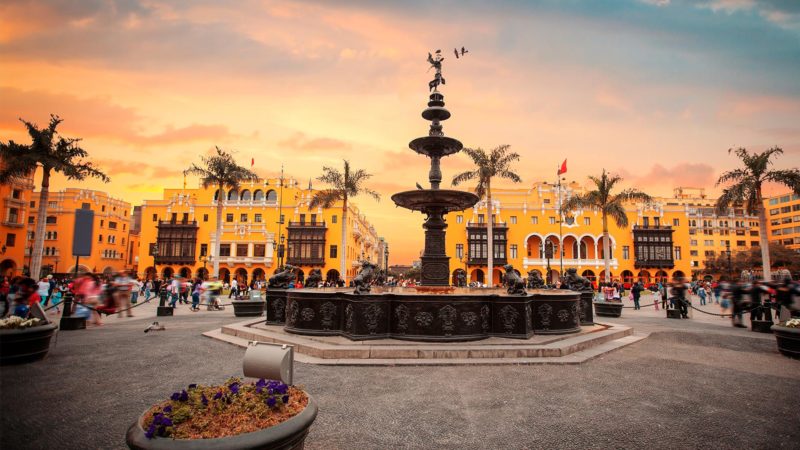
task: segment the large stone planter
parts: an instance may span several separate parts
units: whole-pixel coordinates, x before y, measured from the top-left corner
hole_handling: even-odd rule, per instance
[[[264,313],[266,301],[262,300],[233,300],[232,303],[234,310],[235,317],[256,317],[260,316]]]
[[[0,330],[0,365],[27,363],[43,359],[48,353],[51,339],[58,327],[53,322],[42,325],[28,328],[16,329]]]
[[[190,440],[186,439],[176,439],[157,437],[148,440],[142,425],[144,413],[129,428],[126,435],[126,443],[130,449],[145,450],[164,450],[168,449],[181,450],[239,450],[249,449],[302,450],[306,436],[317,415],[318,407],[310,396],[308,403],[303,411],[286,421],[274,426],[257,431],[223,438]]]
[[[594,325],[593,319],[594,315],[593,310],[593,304],[594,292],[590,290],[585,291],[581,291],[580,301],[579,305],[580,319],[580,326],[589,326]]]
[[[787,327],[775,324],[771,328],[771,329],[775,336],[777,341],[778,350],[784,355],[793,358],[800,358],[800,329]]]
[[[619,302],[595,302],[593,303],[596,315],[604,317],[621,317],[623,303]]]

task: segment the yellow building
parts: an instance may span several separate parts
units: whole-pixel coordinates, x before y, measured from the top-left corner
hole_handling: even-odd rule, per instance
[[[13,180],[5,184],[0,184],[0,196],[3,206],[2,220],[0,224],[0,276],[7,276],[22,275],[23,267],[27,265],[25,258],[28,245],[25,227],[25,220],[30,210],[30,204],[32,193],[34,188],[33,175],[27,177]]]
[[[768,198],[764,200],[764,207],[766,211],[768,234],[768,240],[771,242],[779,243],[791,249],[800,250],[800,196],[792,193],[788,193]]]
[[[92,254],[87,257],[80,257],[78,271],[110,274],[125,269],[133,269],[136,265],[131,252],[131,205],[127,202],[111,197],[106,192],[75,188],[68,188],[61,191],[49,193],[45,220],[46,224],[42,263],[43,273],[73,273],[75,269],[75,258],[72,253],[76,209],[89,209],[94,211]],[[34,192],[27,215],[28,231],[28,241],[32,244],[38,211],[39,192]],[[139,243],[134,235],[134,247]]]
[[[140,275],[150,277],[157,273],[164,278],[175,274],[205,277],[211,272],[215,257],[220,263],[220,279],[228,281],[233,277],[242,282],[264,279],[272,275],[281,262],[300,267],[300,278],[304,279],[311,269],[322,269],[323,280],[350,279],[359,271],[359,260],[366,259],[380,265],[383,254],[382,245],[374,228],[353,203],[349,202],[346,249],[341,249],[341,204],[325,209],[319,208],[309,209],[309,203],[315,191],[309,186],[305,189],[293,178],[276,178],[243,183],[238,191],[226,191],[220,196],[216,189],[165,189],[161,200],[145,200],[141,208],[141,222],[139,260]],[[223,203],[220,255],[213,255],[215,245],[217,204],[219,197]],[[346,259],[346,273],[340,274],[341,257]]]
[[[611,278],[628,283],[641,280],[646,283],[696,275],[703,267],[705,252],[724,250],[727,242],[737,237],[734,244],[751,245],[750,236],[755,226],[754,241],[758,240],[757,221],[737,211],[729,216],[717,217],[713,214],[714,200],[706,199],[702,191],[679,187],[672,198],[654,198],[650,204],[626,204],[629,227],[622,229],[609,220]],[[592,280],[604,280],[602,217],[598,212],[578,210],[560,220],[559,209],[559,189],[563,200],[585,191],[577,182],[560,186],[538,181],[528,188],[510,189],[493,189],[492,218],[494,222],[494,273],[490,284],[500,284],[503,265],[511,263],[521,273],[536,269],[544,276],[549,262],[552,281],[569,268],[576,268],[580,274]],[[468,282],[488,284],[486,254],[486,221],[488,217],[486,201],[482,201],[468,211],[448,213],[447,254],[451,256],[450,267],[454,277],[458,269],[466,270]]]

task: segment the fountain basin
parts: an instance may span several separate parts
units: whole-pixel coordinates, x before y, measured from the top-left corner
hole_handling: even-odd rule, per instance
[[[463,148],[463,144],[456,139],[444,136],[425,136],[414,139],[409,143],[409,147],[417,153],[431,157],[442,157],[451,155],[457,153]]]
[[[456,190],[434,189],[417,190],[407,191],[394,194],[391,198],[396,205],[407,209],[424,212],[432,208],[440,210],[444,213],[452,211],[461,211],[471,207],[477,203],[480,199],[475,194],[468,192]]]
[[[304,335],[338,335],[353,340],[366,340],[386,338],[419,341],[443,342],[471,341],[496,336],[526,340],[535,334],[564,334],[580,332],[580,293],[566,290],[537,290],[522,296],[509,295],[499,290],[457,288],[451,293],[434,293],[418,292],[412,288],[388,288],[362,295],[353,294],[349,289],[295,289],[273,294],[267,290],[267,303],[268,319],[273,302],[280,304],[285,299],[284,328],[287,332]]]

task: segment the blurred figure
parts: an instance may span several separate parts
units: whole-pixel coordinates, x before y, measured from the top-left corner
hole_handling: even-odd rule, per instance
[[[750,288],[741,284],[731,283],[730,288],[730,293],[732,313],[731,314],[732,324],[734,327],[747,328],[743,323],[743,305],[745,301],[746,290]]]
[[[192,301],[191,310],[195,312],[199,310],[199,306],[200,298],[202,291],[202,286],[203,284],[199,277],[193,282],[191,295],[192,297]]]
[[[3,309],[0,315],[0,319],[8,315],[10,307],[9,297],[10,289],[11,285],[8,276],[2,278],[2,281],[0,281],[0,301],[3,305]]]
[[[41,298],[37,292],[38,286],[37,282],[31,278],[21,278],[16,284],[17,290],[14,299],[14,306],[12,315],[27,319],[31,304],[40,302]]]
[[[660,289],[653,291],[653,297],[654,307],[657,312],[659,309],[659,303],[662,302],[661,292]]]
[[[633,299],[634,305],[634,309],[637,310],[641,309],[639,301],[640,301],[641,293],[644,289],[641,281],[634,284],[631,289],[631,294]]]
[[[87,305],[99,310],[103,310],[109,303],[108,301],[101,305],[101,298],[103,294],[102,286],[99,277],[95,274],[86,274],[77,279],[73,284],[73,292],[75,296],[76,302]],[[99,327],[103,325],[101,312],[94,310],[92,316],[96,319],[92,322]],[[109,299],[113,309],[113,300],[109,294]]]
[[[687,290],[688,288],[683,279],[677,279],[672,286],[672,294],[671,301],[674,302],[675,307],[679,309],[682,318],[688,318],[688,307]]]
[[[114,290],[114,298],[118,311],[118,317],[123,317],[123,309],[127,313],[127,317],[133,317],[131,309],[131,293],[133,285],[133,280],[128,276],[127,271],[124,270],[120,272],[111,284]]]
[[[41,303],[43,307],[47,306],[51,289],[50,281],[45,277],[38,282],[37,287],[37,293],[41,299]]]

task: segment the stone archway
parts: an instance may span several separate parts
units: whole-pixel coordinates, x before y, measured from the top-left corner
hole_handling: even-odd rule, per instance
[[[672,275],[673,282],[674,281],[680,281],[686,278],[686,276],[684,272],[680,270],[675,270]]]
[[[326,283],[334,282],[338,282],[340,278],[340,275],[338,271],[334,269],[331,269],[327,271],[325,279]]]
[[[255,281],[264,281],[265,279],[265,272],[262,268],[257,268],[252,271],[252,279]]]
[[[174,274],[175,273],[173,268],[168,266],[169,267],[164,267],[162,270],[162,279],[168,280],[169,279],[173,278]]]
[[[184,278],[190,278],[192,273],[190,268],[188,267],[182,267],[179,271],[179,275]]]
[[[230,283],[230,270],[226,268],[220,268],[219,271],[219,275],[218,279],[223,282],[226,283]]]
[[[246,269],[242,268],[239,268],[235,270],[234,275],[237,280],[239,284],[239,286],[244,286],[248,285],[248,275]]]
[[[157,273],[155,268],[151,266],[148,266],[144,271],[144,279],[147,280],[151,280],[155,278]]]
[[[199,268],[196,273],[197,278],[198,278],[202,280],[207,280],[209,277],[209,273],[208,269],[204,268]]]
[[[483,270],[479,269],[475,269],[471,272],[470,277],[470,282],[476,282],[481,284],[481,285],[485,282],[485,278]]]

